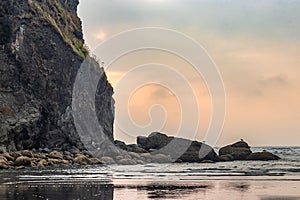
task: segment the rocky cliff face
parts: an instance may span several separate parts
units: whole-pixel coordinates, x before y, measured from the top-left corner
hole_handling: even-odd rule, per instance
[[[74,126],[71,107],[72,97],[72,88],[78,69],[88,53],[84,46],[80,19],[77,16],[77,10],[78,0],[13,0],[9,1],[1,1],[0,8],[0,149],[11,151],[27,149],[36,149],[43,148],[64,150],[79,149],[84,149]],[[113,90],[104,73],[98,84],[98,94],[96,94],[96,108],[98,119],[106,135],[113,141],[113,123],[114,117],[113,106],[114,102],[112,98]]]

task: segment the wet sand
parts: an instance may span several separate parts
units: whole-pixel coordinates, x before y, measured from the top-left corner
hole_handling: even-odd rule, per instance
[[[45,184],[31,182],[24,184],[16,183],[0,184],[0,200],[42,199],[55,200],[59,199],[63,200],[84,199],[99,199],[104,200],[117,199],[126,200],[167,199],[215,199],[230,200],[234,199],[251,200],[277,200],[281,199],[288,200],[296,200],[300,199],[300,180],[217,180],[193,181],[160,182],[150,181],[145,182],[134,180],[116,180],[112,182],[76,182],[72,183],[66,182],[61,182]]]
[[[189,199],[193,200],[200,199],[243,200],[300,200],[300,176],[298,156],[290,160],[283,160],[271,162],[236,162],[214,163],[151,164],[143,165],[127,165],[121,166],[117,165],[103,166],[77,166],[61,168],[30,168],[22,170],[6,170],[0,171],[0,200],[38,200],[42,199],[55,200],[91,200],[95,199],[100,200],[135,200],[158,199]]]

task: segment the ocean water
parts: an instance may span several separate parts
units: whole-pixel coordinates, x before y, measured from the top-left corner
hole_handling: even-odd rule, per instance
[[[15,199],[124,199],[225,199],[295,199],[300,199],[300,147],[253,147],[251,151],[255,152],[265,150],[269,151],[283,158],[277,161],[242,161],[211,163],[180,163],[154,164],[119,166],[121,165],[77,167],[68,168],[26,169],[19,171],[0,171],[0,200]]]

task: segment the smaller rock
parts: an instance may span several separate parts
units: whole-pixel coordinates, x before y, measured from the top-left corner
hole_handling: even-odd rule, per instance
[[[234,157],[230,154],[225,154],[227,155],[221,155],[219,158],[221,159],[219,160],[225,162],[232,161],[234,160]]]
[[[21,156],[17,158],[14,163],[16,166],[31,166],[31,164],[32,158],[30,158],[25,156]]]
[[[34,162],[31,162],[30,168],[31,167],[36,167],[38,165]]]
[[[64,155],[63,157],[63,154],[57,151],[54,151],[50,152],[49,156],[50,158],[59,159],[63,159]]]
[[[273,160],[277,160],[281,159],[281,158],[269,152],[265,151],[264,152],[260,152],[252,153],[248,156],[247,160],[259,160],[264,161]]]
[[[125,158],[121,155],[118,156],[114,159],[117,160],[117,161]]]
[[[146,160],[144,161],[148,160],[151,160],[152,159],[152,155],[149,153],[144,153],[140,154],[141,159]]]
[[[0,169],[9,169],[9,166],[4,164],[0,163]]]
[[[101,158],[100,161],[105,164],[115,164],[115,162],[113,158],[106,156],[105,156]]]
[[[7,152],[6,152],[1,155],[4,157],[9,161],[13,161],[16,159],[12,156]]]
[[[86,165],[90,163],[91,161],[86,156],[81,154],[82,155],[78,155],[74,160],[75,163],[82,165]]]
[[[9,168],[9,164],[8,164],[7,160],[0,157],[0,169],[8,169]]]
[[[180,159],[178,159],[174,162],[177,163],[182,163],[184,162]]]
[[[92,158],[94,156],[88,151],[82,151],[81,154],[82,154],[89,158]]]
[[[48,162],[44,159],[43,159],[38,162],[37,167],[44,167],[48,165]]]
[[[27,157],[32,158],[33,156],[33,155],[32,151],[28,150],[24,150],[20,152],[22,155]]]
[[[210,160],[204,160],[200,161],[200,163],[216,163],[214,161]]]
[[[8,161],[4,156],[0,155],[0,162],[3,163],[8,164]]]
[[[74,158],[71,156],[69,155],[65,155],[67,156],[64,156],[65,160],[69,160],[67,161],[72,162],[74,161]],[[71,153],[71,155],[72,155],[72,154]]]
[[[133,158],[140,159],[141,157],[138,153],[132,152],[127,153]]]
[[[90,164],[96,165],[100,164],[104,164],[97,158],[90,158]]]
[[[230,154],[231,155],[234,157],[234,160],[247,160],[248,157],[252,152],[249,145],[245,142],[244,141],[240,141],[233,144],[222,147],[219,151],[219,156]]]
[[[118,164],[125,165],[135,165],[136,163],[136,161],[131,159],[120,159],[122,160],[118,160]]]
[[[16,166],[15,168],[16,170],[25,169],[25,166],[21,166],[23,165],[19,166]]]
[[[37,153],[33,155],[35,156],[33,157],[40,159],[47,159],[47,156],[43,153]]]
[[[8,161],[8,165],[11,166],[15,165],[14,164],[14,162],[12,161]]]
[[[136,164],[145,164],[147,163],[141,160],[135,160]]]
[[[15,160],[18,156],[19,157],[23,155],[19,152],[12,152],[9,154],[13,157],[14,157]]]
[[[117,147],[124,150],[127,150],[127,147],[125,143],[121,141],[117,140],[115,140],[114,143],[116,146]]]
[[[80,150],[78,148],[72,147],[73,148],[69,150],[70,153],[75,154],[80,153]]]
[[[129,144],[131,145],[127,145],[127,151],[131,152],[140,153],[146,153],[149,152],[144,149],[140,147],[136,144]]]

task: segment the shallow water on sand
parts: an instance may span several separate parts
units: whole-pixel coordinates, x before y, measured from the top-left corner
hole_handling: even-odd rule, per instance
[[[18,199],[64,199],[68,200],[79,199],[148,199],[225,199],[253,199],[272,200],[285,199],[289,200],[300,199],[300,148],[296,147],[262,147],[258,150],[266,149],[275,153],[285,159],[277,161],[270,161],[266,162],[256,161],[240,161],[221,163],[199,163],[165,164],[152,164],[128,166],[117,166],[119,165],[63,168],[49,168],[41,170],[37,169],[27,169],[19,171],[0,171],[0,200]]]

